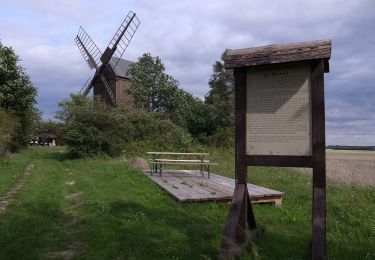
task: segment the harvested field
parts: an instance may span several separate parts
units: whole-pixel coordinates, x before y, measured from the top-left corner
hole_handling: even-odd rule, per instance
[[[326,153],[327,171],[327,178],[332,181],[338,183],[350,186],[351,185],[359,185],[365,187],[375,187],[375,151],[365,151],[343,150],[332,150],[328,149]],[[311,169],[297,168],[299,172],[311,173]]]

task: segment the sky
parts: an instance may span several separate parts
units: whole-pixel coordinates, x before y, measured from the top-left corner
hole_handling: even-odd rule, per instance
[[[141,0],[137,1],[113,0],[102,1],[94,0],[77,1],[73,0],[0,0],[0,40],[4,45],[12,47],[21,58],[20,65],[25,68],[33,83],[38,88],[37,107],[42,111],[44,120],[54,119],[54,114],[58,109],[58,102],[69,97],[70,93],[79,91],[85,82],[94,72],[90,71],[73,40],[81,25],[103,52],[120,24],[130,10],[136,13],[141,23],[123,58],[135,61],[145,52],[161,58],[166,67],[167,72],[180,82],[180,87],[198,97],[203,99],[209,90],[208,81],[212,71],[212,65],[226,49],[232,49],[324,39],[332,39],[332,56],[330,62],[330,73],[325,74],[326,121],[326,133],[327,145],[375,145],[375,0],[318,0],[312,1],[290,0],[246,0],[205,0],[174,1],[170,0]]]

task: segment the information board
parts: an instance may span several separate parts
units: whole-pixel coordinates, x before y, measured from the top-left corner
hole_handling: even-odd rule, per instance
[[[278,155],[305,156],[312,154],[311,119],[311,69],[309,63],[303,63],[288,66],[259,68],[255,67],[248,69],[247,74],[247,103],[246,126],[246,151],[248,155]]]

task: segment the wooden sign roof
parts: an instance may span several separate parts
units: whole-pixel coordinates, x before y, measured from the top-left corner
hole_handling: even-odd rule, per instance
[[[331,40],[319,40],[315,41],[278,45],[270,45],[258,47],[232,50],[230,49],[227,50],[224,58],[224,65],[226,69],[230,69],[240,67],[245,67],[261,65],[282,63],[298,61],[309,60],[322,59],[326,60],[326,65],[328,65],[328,61],[331,55]]]

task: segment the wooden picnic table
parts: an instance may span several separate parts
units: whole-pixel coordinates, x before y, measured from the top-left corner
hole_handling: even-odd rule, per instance
[[[219,165],[216,163],[212,163],[208,160],[203,159],[206,156],[210,154],[204,153],[198,152],[200,153],[184,152],[147,152],[148,155],[151,155],[150,163],[151,167],[151,176],[153,172],[157,173],[159,167],[160,176],[162,175],[163,165],[199,165],[201,172],[203,178],[204,176],[203,168],[207,169],[208,177],[210,177],[209,166],[212,165]],[[190,157],[194,157],[197,159],[169,159],[165,158],[161,159],[160,156],[177,156]]]

